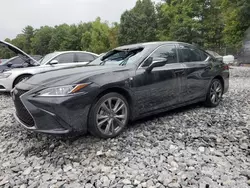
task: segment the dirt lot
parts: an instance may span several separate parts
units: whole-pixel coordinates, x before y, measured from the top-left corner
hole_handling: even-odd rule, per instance
[[[221,187],[246,188],[250,186],[250,87],[250,68],[235,68],[231,70],[230,90],[224,97],[223,101],[219,107],[212,109],[206,108],[199,104],[179,109],[133,123],[122,135],[115,139],[101,140],[88,135],[76,138],[61,138],[28,132],[16,123],[12,114],[14,110],[11,97],[0,93],[0,187],[19,187],[23,188],[50,187],[70,187],[74,188],[81,187],[126,187],[166,187],[214,188]]]

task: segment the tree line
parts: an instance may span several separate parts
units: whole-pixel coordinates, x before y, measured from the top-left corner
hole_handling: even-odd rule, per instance
[[[94,52],[100,54],[120,45],[144,42],[163,40],[179,41],[192,43],[201,47],[221,52],[225,47],[231,49],[232,53],[236,53],[241,49],[245,33],[250,26],[250,1],[242,0],[162,0],[162,2],[156,4],[150,0],[138,0],[133,8],[124,12],[121,16],[120,23],[111,23],[103,21],[99,17],[93,22],[74,24],[70,25],[64,24],[53,27],[47,26],[43,26],[36,30],[31,26],[27,26],[13,39],[6,39],[4,40],[17,46],[29,54],[35,54],[44,55],[50,52],[68,50],[82,50]],[[0,49],[0,58],[8,58],[12,55],[6,50]]]

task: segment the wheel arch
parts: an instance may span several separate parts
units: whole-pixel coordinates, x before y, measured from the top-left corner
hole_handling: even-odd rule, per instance
[[[111,88],[106,88],[101,91],[95,98],[94,103],[100,98],[106,94],[114,92],[119,94],[123,96],[127,101],[129,105],[130,115],[130,119],[132,118],[133,112],[133,103],[132,94],[130,92],[123,88],[119,87],[109,87]]]
[[[18,78],[19,80],[20,77],[27,76],[32,76],[34,74],[28,73],[23,73],[25,74],[18,75],[14,80],[12,84],[12,88],[14,88],[15,84]]]
[[[223,77],[220,75],[218,75],[214,77],[213,80],[216,79],[220,80],[222,84],[223,89],[223,93],[224,93],[224,89],[225,85]]]

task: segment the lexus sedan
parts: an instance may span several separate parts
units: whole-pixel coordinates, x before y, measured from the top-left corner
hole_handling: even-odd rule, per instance
[[[34,75],[35,74],[40,73],[46,71],[60,69],[65,67],[78,66],[82,66],[99,57],[98,55],[90,52],[78,51],[68,51],[56,52],[48,54],[38,61],[24,52],[20,49],[15,46],[4,41],[0,41],[0,46],[3,46],[14,52],[16,54],[23,59],[23,60],[27,65],[23,68],[16,68],[9,70],[8,69],[0,73],[0,92],[8,92],[15,87],[15,85],[24,80]]]
[[[85,133],[88,131],[95,136],[103,138],[111,138],[120,134],[129,122],[140,118],[186,105],[203,101],[208,107],[216,107],[222,101],[222,95],[228,91],[229,85],[229,73],[228,66],[208,53],[189,44],[176,42],[153,42],[119,47],[109,52],[83,67],[50,71],[35,75],[27,80],[18,84],[12,91],[12,96],[16,110],[15,117],[18,122],[27,129],[39,132],[53,134],[80,133]]]

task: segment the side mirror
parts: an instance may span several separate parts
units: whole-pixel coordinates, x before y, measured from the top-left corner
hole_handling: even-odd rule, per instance
[[[147,60],[150,61],[151,61],[151,63],[147,69],[146,70],[147,72],[151,72],[154,68],[159,67],[165,66],[167,63],[167,59],[165,58],[158,58],[154,59],[151,57]]]
[[[7,67],[11,67],[13,65],[10,61],[7,65]]]
[[[54,60],[56,59],[53,60],[48,64],[53,65],[60,63],[57,61],[59,60]]]

